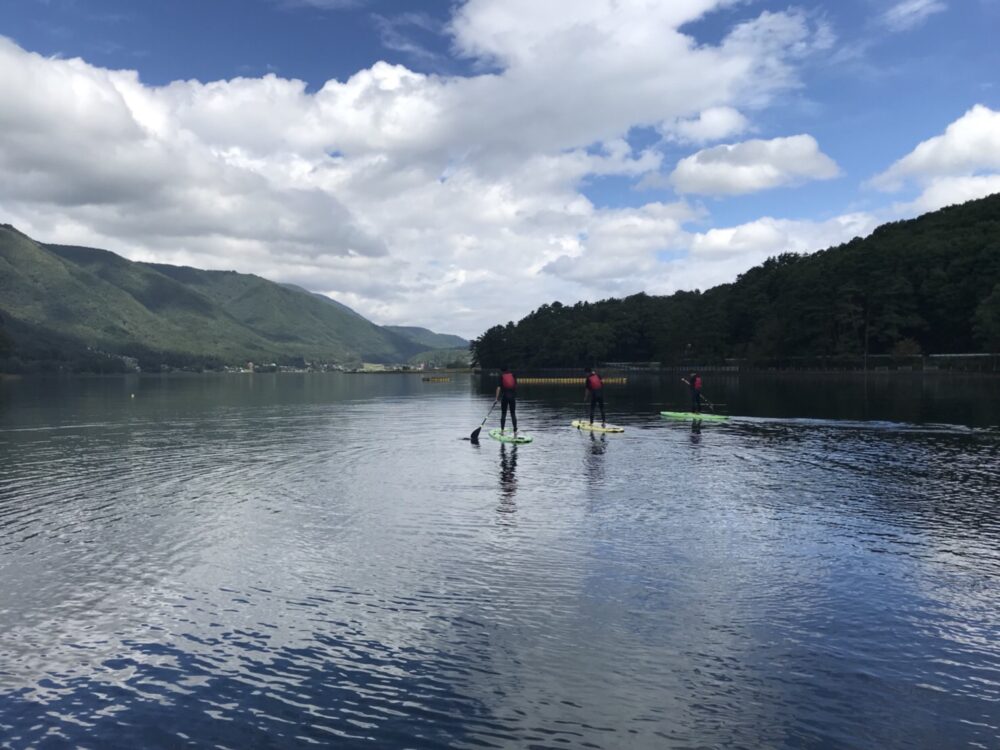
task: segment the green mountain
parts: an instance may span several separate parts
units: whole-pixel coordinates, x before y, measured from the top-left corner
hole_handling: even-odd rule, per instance
[[[295,284],[284,283],[282,286],[294,290],[311,295],[327,304],[332,305],[338,309],[354,317],[365,319],[361,315],[346,305],[323,294],[315,292],[311,292]]]
[[[410,326],[382,326],[386,329],[422,346],[425,350],[452,349],[468,349],[470,342],[467,340],[455,335],[436,333],[425,328]]]
[[[354,363],[365,361],[386,363],[403,362],[429,347],[377,325],[329,298],[246,274],[129,261],[111,252],[91,248],[40,244],[8,225],[0,225],[0,356],[48,366],[111,369],[122,362],[109,355],[136,357],[144,369],[165,363],[172,366],[212,367],[249,361]]]
[[[435,367],[450,367],[463,368],[471,365],[471,353],[468,347],[450,349],[435,349],[422,352],[410,358],[409,362],[416,365],[425,364]]]
[[[423,351],[410,358],[410,362],[424,362],[431,363],[465,361],[469,359],[469,341],[456,335],[440,334],[425,328],[413,326],[382,326],[383,330],[390,332],[394,337],[398,336],[413,344],[419,345]],[[283,283],[285,287],[312,295],[324,302],[354,317],[364,319],[361,315],[349,307],[325,295],[308,291],[296,285]],[[442,354],[445,350],[449,350],[447,354]],[[463,350],[457,353],[453,350]]]
[[[679,292],[670,296],[640,295],[566,307],[557,302],[544,305],[517,323],[490,328],[473,343],[474,360],[483,366],[560,367],[611,361],[705,362],[734,357],[770,360],[801,356],[858,356],[866,354],[970,353],[1000,350],[1000,198],[999,194],[904,221],[882,225],[868,237],[809,255],[782,254],[746,272],[735,281],[705,291]]]

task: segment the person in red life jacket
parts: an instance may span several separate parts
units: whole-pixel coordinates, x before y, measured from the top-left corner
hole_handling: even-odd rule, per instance
[[[690,375],[690,380],[682,378],[682,382],[686,383],[689,387],[690,391],[692,406],[692,412],[696,413],[700,413],[701,409],[702,395],[701,396],[702,386],[702,379],[698,373],[692,372]]]
[[[516,379],[509,367],[505,365],[502,369],[497,388],[495,399],[501,400],[501,432],[505,427],[507,411],[509,407],[513,430],[516,436],[517,430],[516,407]]]
[[[590,401],[590,424],[593,424],[595,407],[598,403],[600,405],[601,419],[602,427],[606,426],[605,411],[605,406],[603,394],[603,384],[601,379],[593,368],[586,368],[585,391],[585,402],[589,393]]]

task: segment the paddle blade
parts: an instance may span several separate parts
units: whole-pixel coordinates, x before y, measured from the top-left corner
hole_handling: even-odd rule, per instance
[[[477,428],[471,433],[470,438],[471,442],[475,443],[478,442],[479,435],[481,431],[482,427]]]

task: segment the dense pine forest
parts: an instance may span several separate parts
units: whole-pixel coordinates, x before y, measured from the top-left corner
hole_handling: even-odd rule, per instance
[[[1000,198],[999,194],[911,219],[884,225],[865,238],[809,255],[784,253],[740,275],[735,282],[703,291],[679,292],[669,296],[634,295],[626,298],[571,305],[545,304],[517,323],[493,326],[472,343],[474,358],[482,367],[564,367],[611,361],[656,361],[664,364],[718,361],[728,358],[769,359],[808,356],[898,355],[992,352],[1000,351]]]

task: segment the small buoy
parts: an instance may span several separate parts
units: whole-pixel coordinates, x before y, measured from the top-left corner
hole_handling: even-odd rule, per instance
[[[133,392],[131,395],[131,398],[135,399],[133,398],[135,398],[135,394]]]

